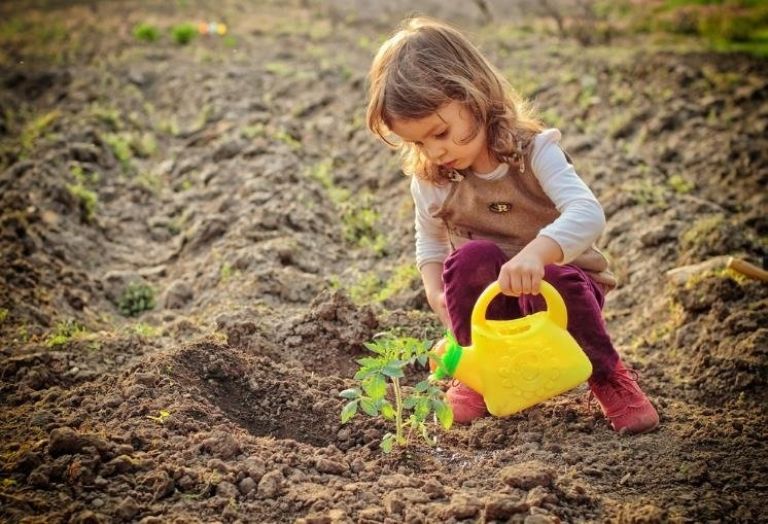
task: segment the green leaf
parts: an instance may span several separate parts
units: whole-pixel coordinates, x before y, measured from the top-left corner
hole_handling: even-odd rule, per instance
[[[396,364],[392,363],[388,363],[380,370],[383,374],[393,378],[403,378],[404,374],[400,366]]]
[[[403,399],[403,407],[406,409],[413,409],[418,401],[419,397],[417,396],[409,396]]]
[[[392,451],[395,440],[395,436],[390,433],[384,435],[380,444],[380,447],[384,453],[389,453]]]
[[[341,397],[350,400],[360,397],[361,393],[360,389],[356,388],[350,388],[343,391],[338,395]]]
[[[431,408],[429,399],[424,397],[419,398],[414,410],[414,416],[420,421],[425,420],[430,411]]]
[[[428,359],[429,358],[428,355],[424,354],[419,356],[418,356],[417,360],[420,366],[424,367],[427,365]]]
[[[428,390],[430,386],[429,382],[426,380],[418,383],[414,386],[414,390],[419,393],[423,393]]]
[[[393,420],[395,417],[395,410],[391,403],[385,400],[381,407],[381,413],[384,418],[388,420]]]
[[[446,430],[450,429],[453,423],[453,413],[451,409],[447,404],[440,400],[434,399],[432,401],[432,406],[436,416],[441,426]]]
[[[387,386],[386,380],[383,375],[377,374],[367,378],[362,382],[362,386],[368,396],[376,400],[383,398],[386,394]]]
[[[382,360],[378,358],[370,357],[363,357],[365,358],[358,359],[357,363],[361,365],[361,370],[364,369],[368,370],[372,369],[376,369],[380,368],[383,364]]]
[[[384,350],[384,349],[381,345],[376,342],[372,342],[368,343],[364,343],[364,346],[371,351],[378,354],[383,354]]]
[[[368,397],[362,397],[360,400],[360,405],[364,412],[370,416],[374,416],[378,415],[378,406],[376,402],[372,399]]]
[[[354,417],[357,412],[358,400],[353,400],[345,405],[341,413],[341,420],[342,424],[347,422]]]
[[[377,370],[363,369],[359,369],[355,374],[353,378],[356,380],[361,381],[370,376],[379,372]]]

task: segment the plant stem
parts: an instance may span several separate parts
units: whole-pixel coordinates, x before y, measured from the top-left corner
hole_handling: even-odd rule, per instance
[[[404,444],[402,416],[403,407],[402,402],[402,393],[398,378],[394,377],[392,378],[396,404],[395,414],[396,418],[396,437],[398,444]]]

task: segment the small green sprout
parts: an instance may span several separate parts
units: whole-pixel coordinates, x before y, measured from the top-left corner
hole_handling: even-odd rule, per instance
[[[181,24],[173,27],[171,31],[173,39],[177,44],[182,45],[186,45],[197,35],[197,29],[194,25],[186,23],[188,24]]]
[[[364,345],[376,356],[359,359],[360,368],[353,377],[360,382],[360,386],[341,391],[340,396],[350,401],[341,410],[341,422],[346,423],[357,414],[359,408],[372,417],[380,416],[395,423],[395,433],[385,433],[379,446],[387,454],[396,446],[408,446],[414,432],[422,437],[431,446],[437,442],[428,432],[427,419],[432,413],[443,428],[447,430],[453,425],[453,413],[442,399],[442,391],[426,378],[409,389],[400,382],[405,378],[404,370],[409,366],[418,364],[424,368],[427,364],[431,342],[405,337],[396,337],[385,332],[379,339]],[[388,398],[390,383],[392,395]],[[394,405],[390,400],[393,396]]]
[[[160,35],[158,28],[150,24],[143,22],[144,23],[137,24],[134,29],[133,32],[134,37],[141,41],[148,42],[153,42],[157,41]]]
[[[71,319],[68,319],[57,322],[51,335],[47,339],[45,344],[49,347],[53,347],[65,344],[71,340],[77,338],[82,339],[87,337],[88,333],[87,329],[75,320]]]
[[[154,292],[153,288],[147,284],[138,282],[132,282],[126,287],[121,296],[118,303],[118,307],[122,314],[126,316],[136,316],[145,311],[155,308]]]

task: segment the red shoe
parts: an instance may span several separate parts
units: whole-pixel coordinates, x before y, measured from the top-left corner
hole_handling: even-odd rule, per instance
[[[591,391],[614,430],[618,432],[634,434],[649,432],[657,428],[659,424],[659,418],[658,413],[638,385],[636,380],[619,360],[614,370],[606,379],[599,382],[590,380],[589,383]]]
[[[489,415],[482,395],[476,392],[458,381],[454,380],[451,386],[446,393],[446,400],[454,415],[454,422],[461,424],[468,424],[474,420]]]

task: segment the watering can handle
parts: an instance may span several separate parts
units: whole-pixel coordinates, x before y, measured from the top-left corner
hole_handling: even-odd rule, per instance
[[[564,329],[567,329],[567,310],[563,299],[556,289],[546,281],[542,281],[540,288],[541,293],[545,300],[547,307],[547,314],[555,323]],[[471,322],[475,325],[479,325],[485,322],[487,309],[492,299],[502,292],[497,281],[494,281],[481,293],[473,309]]]

